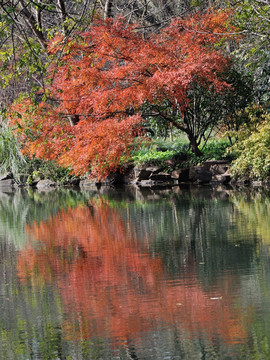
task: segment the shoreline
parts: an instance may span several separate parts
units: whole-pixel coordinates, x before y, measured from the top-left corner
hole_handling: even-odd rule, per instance
[[[12,173],[0,174],[0,192],[6,189],[27,188],[42,189],[65,188],[73,188],[88,189],[86,188],[114,187],[133,186],[141,188],[148,188],[153,189],[158,188],[163,189],[168,188],[172,188],[176,186],[211,186],[214,188],[220,186],[236,188],[240,187],[263,188],[270,187],[270,180],[269,178],[264,181],[253,179],[246,177],[235,177],[230,172],[230,164],[224,160],[212,160],[203,162],[201,165],[194,165],[187,167],[176,167],[167,171],[163,167],[147,165],[135,166],[131,164],[126,164],[123,171],[117,171],[101,181],[96,178],[74,178],[69,181],[54,181],[48,178],[44,179],[38,177],[33,180],[29,174],[20,174],[15,177]]]

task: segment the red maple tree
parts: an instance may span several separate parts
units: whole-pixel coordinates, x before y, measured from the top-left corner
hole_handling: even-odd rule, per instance
[[[13,107],[12,124],[18,124],[24,140],[24,151],[31,155],[57,161],[61,165],[70,166],[76,174],[84,174],[89,171],[100,178],[117,169],[120,161],[124,161],[129,157],[134,137],[138,135],[139,127],[145,116],[145,106],[150,103],[152,116],[158,115],[187,134],[193,150],[198,152],[198,145],[193,135],[192,128],[185,120],[184,112],[189,106],[188,92],[195,82],[217,93],[229,87],[226,81],[220,74],[229,66],[229,59],[216,49],[215,44],[225,38],[228,31],[229,12],[223,11],[197,14],[185,19],[176,19],[168,27],[146,39],[137,31],[135,25],[129,25],[122,19],[109,19],[105,21],[96,21],[88,31],[66,41],[60,36],[55,37],[47,47],[53,58],[57,59],[47,71],[52,81],[49,87],[50,99],[41,103],[34,109],[28,100]],[[165,100],[167,104],[165,108],[160,106]]]

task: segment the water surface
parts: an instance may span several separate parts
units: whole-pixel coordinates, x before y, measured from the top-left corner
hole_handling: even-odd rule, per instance
[[[54,190],[49,192],[21,191],[0,194],[0,359],[206,359],[270,359],[270,269],[269,265],[270,225],[270,196],[268,191],[241,191],[206,188],[141,189],[133,187],[124,189],[96,188],[85,192],[73,190]]]

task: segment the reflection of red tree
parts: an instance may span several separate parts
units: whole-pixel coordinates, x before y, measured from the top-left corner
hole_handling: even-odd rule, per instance
[[[18,261],[18,273],[23,282],[28,278],[33,281],[56,282],[61,291],[62,297],[66,307],[68,319],[65,324],[66,332],[73,337],[79,332],[80,336],[105,335],[114,338],[127,339],[163,323],[172,323],[191,332],[202,333],[210,337],[219,336],[230,343],[243,340],[245,333],[240,316],[236,312],[226,294],[226,287],[230,286],[232,279],[228,276],[214,293],[208,294],[200,286],[193,273],[185,278],[190,280],[168,281],[160,259],[153,256],[141,245],[127,228],[117,211],[111,209],[104,202],[61,212],[50,220],[26,227],[29,237],[40,241],[29,241],[29,247],[20,253]],[[223,297],[219,300],[214,300],[210,297]]]

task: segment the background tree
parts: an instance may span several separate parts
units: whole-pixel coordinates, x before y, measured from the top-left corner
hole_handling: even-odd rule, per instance
[[[269,49],[270,43],[270,4],[269,0],[244,0],[246,1],[236,2],[234,6],[234,22],[243,34],[242,40],[239,47],[235,52],[235,56],[238,60],[242,68],[244,67],[247,72],[251,73],[254,80],[254,101],[263,104],[269,108],[270,94],[270,53]]]
[[[64,0],[50,0],[46,2],[39,1],[8,0],[0,2],[0,84],[5,89],[0,92],[2,107],[10,103],[17,97],[20,92],[29,92],[33,89],[44,87],[46,81],[44,78],[46,71],[46,67],[49,61],[47,49],[48,42],[55,34],[60,32],[65,36],[71,36],[72,32],[82,28],[90,23],[96,8],[97,1],[91,0],[76,1]]]
[[[221,92],[223,93],[215,92],[213,88],[202,86],[200,82],[194,81],[190,86],[187,95],[188,105],[181,115],[183,123],[186,127],[183,131],[187,134],[194,152],[196,155],[201,156],[202,154],[201,148],[205,145],[210,137],[215,133],[227,131],[237,130],[245,118],[240,116],[239,112],[252,102],[252,82],[250,78],[235,69],[235,65],[231,64],[226,71],[221,75],[229,86]],[[169,102],[164,101],[159,107],[159,115],[155,116],[151,116],[152,104],[146,106],[145,117],[147,121],[145,125],[148,128],[163,128],[163,133],[166,138],[169,128],[168,117],[172,116],[176,122],[179,115],[176,111],[171,112]],[[229,135],[229,139],[232,145],[233,143],[232,139]],[[166,112],[170,114],[165,117]],[[163,134],[160,129],[159,134]],[[195,141],[195,146],[191,143]]]

